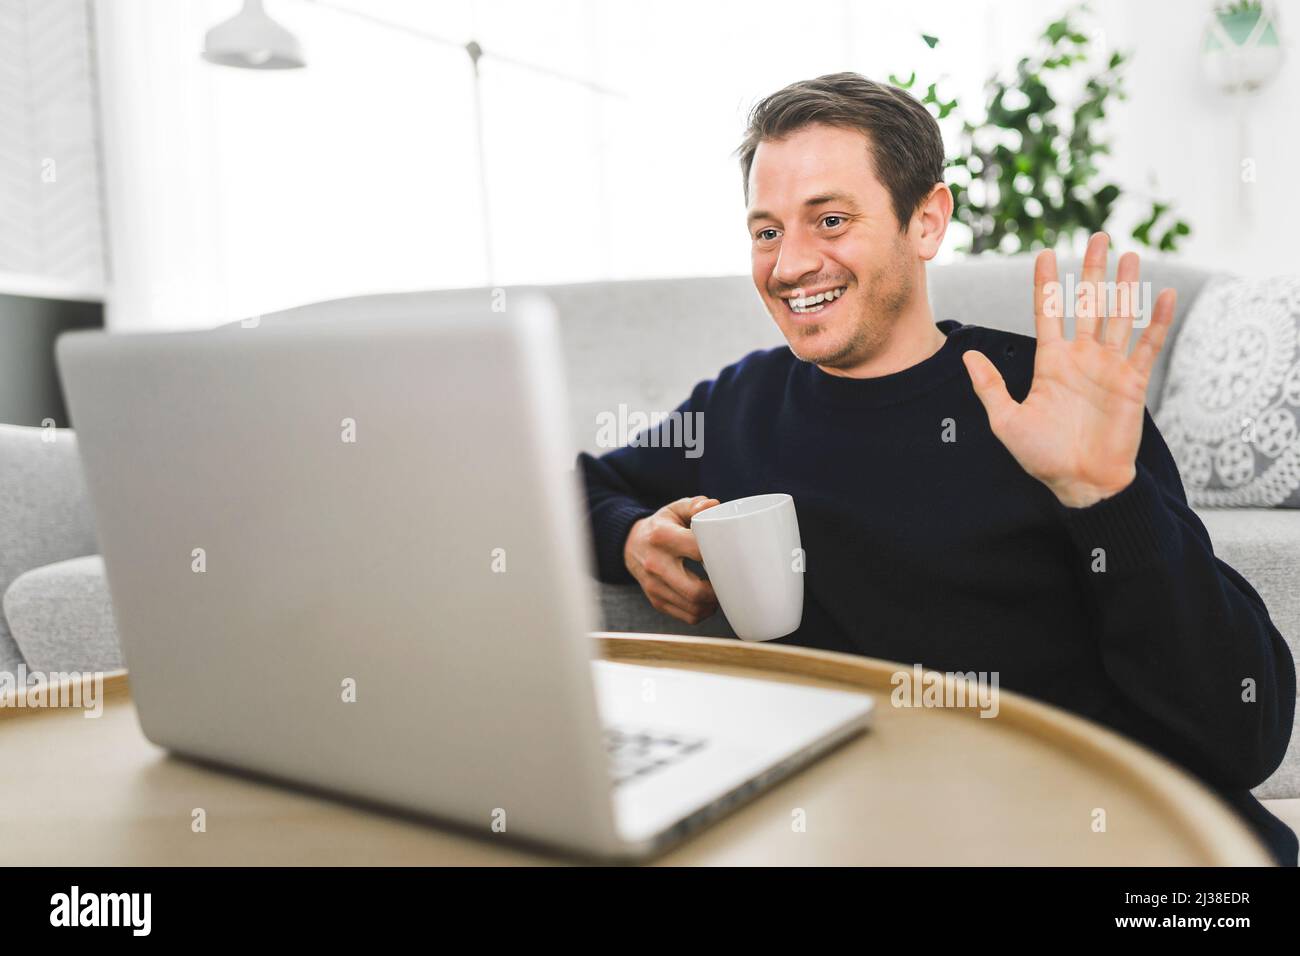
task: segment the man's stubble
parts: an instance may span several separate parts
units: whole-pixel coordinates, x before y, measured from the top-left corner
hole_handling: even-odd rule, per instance
[[[905,263],[900,241],[895,248],[899,254],[890,262],[873,271],[866,286],[859,285],[861,299],[856,304],[860,311],[855,318],[853,330],[847,342],[828,354],[808,354],[791,343],[791,349],[798,358],[825,368],[853,368],[872,358],[884,348],[912,297],[914,289],[914,280]],[[822,325],[810,325],[798,330],[801,338],[811,338],[822,329]]]

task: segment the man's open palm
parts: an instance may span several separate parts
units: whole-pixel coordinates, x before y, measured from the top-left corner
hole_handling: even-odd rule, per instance
[[[1035,264],[1034,302],[1037,343],[1032,384],[1023,403],[1013,400],[1000,373],[989,359],[973,349],[962,355],[977,394],[986,410],[992,431],[1027,472],[1047,485],[1064,505],[1082,508],[1124,490],[1136,476],[1135,464],[1143,427],[1146,386],[1173,317],[1176,293],[1171,289],[1162,290],[1152,309],[1151,321],[1130,355],[1126,353],[1137,304],[1139,257],[1131,251],[1119,258],[1115,315],[1106,316],[1107,235],[1097,232],[1088,242],[1076,309],[1075,339],[1066,339],[1063,326],[1064,306],[1054,252],[1040,252]]]

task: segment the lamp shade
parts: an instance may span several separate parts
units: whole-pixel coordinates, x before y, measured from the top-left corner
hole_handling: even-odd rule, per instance
[[[207,32],[202,56],[205,60],[220,65],[251,69],[289,69],[305,67],[305,63],[299,42],[293,34],[267,15],[260,0],[245,0],[243,7],[237,15],[213,27]]]

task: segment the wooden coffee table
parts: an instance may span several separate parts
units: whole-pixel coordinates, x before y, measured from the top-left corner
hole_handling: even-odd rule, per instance
[[[974,709],[891,707],[891,678],[900,664],[792,647],[702,638],[604,633],[595,635],[598,653],[607,659],[866,690],[877,696],[875,727],[655,861],[662,864],[1003,865],[1272,865],[1270,856],[1237,816],[1211,792],[1169,762],[1099,726],[1003,690],[996,719],[981,718]],[[174,758],[145,740],[138,727],[125,672],[106,679],[103,717],[92,721],[71,710],[0,709],[0,752],[7,756],[0,780],[0,845],[5,863],[51,865],[405,865],[549,863],[557,860],[487,834],[480,836],[207,768]],[[196,807],[206,812],[206,833],[190,829]],[[1094,829],[1098,809],[1104,812],[1105,832]]]

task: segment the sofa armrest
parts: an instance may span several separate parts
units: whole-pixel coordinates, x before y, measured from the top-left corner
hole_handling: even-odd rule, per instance
[[[26,571],[58,561],[98,552],[92,514],[73,430],[0,425],[0,596],[6,591],[13,580]],[[23,660],[0,614],[0,669],[15,666]]]
[[[30,670],[47,673],[112,671],[124,667],[102,557],[93,555],[59,562],[26,572],[15,579],[3,596],[4,616]]]
[[[622,632],[656,633],[716,637],[736,637],[721,611],[697,625],[690,625],[665,615],[653,608],[638,585],[619,585],[598,583],[600,609],[604,630]]]
[[[98,549],[91,510],[75,434],[71,429],[51,429],[0,424],[0,593],[22,572],[57,561],[97,553]]]

